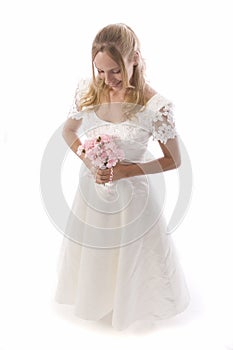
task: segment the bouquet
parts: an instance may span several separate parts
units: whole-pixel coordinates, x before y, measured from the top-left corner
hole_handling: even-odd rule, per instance
[[[111,168],[116,165],[118,161],[123,160],[125,155],[122,149],[119,148],[115,141],[115,137],[108,135],[99,135],[97,138],[85,140],[84,144],[80,145],[78,148],[77,153],[79,156],[84,152],[85,156],[91,160],[93,166],[104,169],[105,168]]]

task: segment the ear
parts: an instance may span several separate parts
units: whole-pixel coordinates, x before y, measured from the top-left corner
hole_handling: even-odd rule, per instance
[[[139,52],[137,51],[135,51],[133,60],[134,64],[134,66],[137,66],[139,62]]]

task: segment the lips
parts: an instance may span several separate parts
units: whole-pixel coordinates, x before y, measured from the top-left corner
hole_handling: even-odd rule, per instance
[[[121,81],[118,82],[114,84],[107,84],[109,87],[114,88],[120,85],[121,83]]]

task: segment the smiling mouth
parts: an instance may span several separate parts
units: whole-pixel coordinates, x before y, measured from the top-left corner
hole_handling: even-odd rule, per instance
[[[119,83],[113,84],[108,84],[108,86],[113,87],[113,88],[119,86],[121,83],[121,81],[117,82]]]

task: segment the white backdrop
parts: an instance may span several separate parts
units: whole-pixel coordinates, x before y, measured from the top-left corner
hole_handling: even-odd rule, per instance
[[[233,338],[231,328],[233,322],[232,243],[232,166],[231,120],[233,116],[231,107],[232,97],[233,62],[232,41],[233,24],[230,0],[210,1],[161,0],[137,2],[120,0],[113,2],[102,0],[92,2],[67,0],[15,1],[1,1],[0,8],[1,62],[0,69],[1,107],[0,150],[1,161],[0,180],[1,221],[0,264],[1,281],[0,296],[0,349],[84,349],[99,347],[104,349],[124,347],[169,350],[173,347],[181,350],[212,349],[233,349]],[[56,282],[56,265],[62,237],[45,212],[40,193],[40,167],[44,149],[55,130],[65,121],[79,77],[90,75],[91,66],[90,55],[91,43],[97,31],[108,23],[125,22],[133,28],[141,40],[143,54],[147,63],[147,74],[154,88],[175,103],[176,125],[191,158],[194,180],[192,202],[184,220],[173,235],[188,282],[191,296],[191,304],[188,310],[177,318],[162,322],[154,331],[116,332],[103,322],[99,324],[78,320],[66,307],[59,309],[53,302],[53,295]],[[67,198],[72,194],[69,185],[66,189]]]

